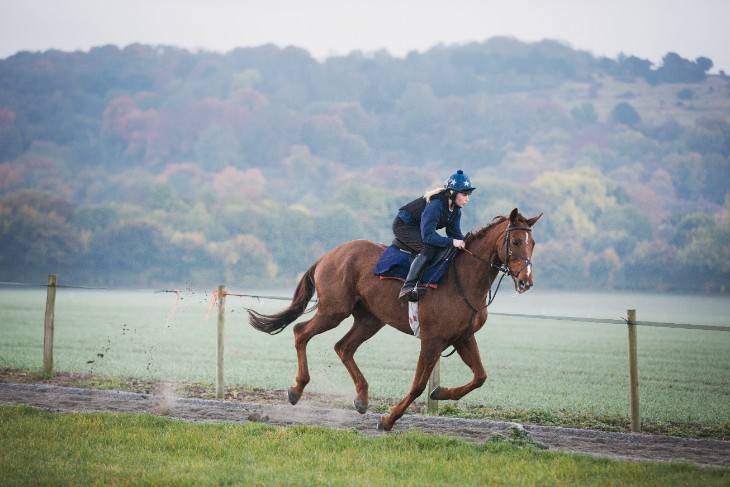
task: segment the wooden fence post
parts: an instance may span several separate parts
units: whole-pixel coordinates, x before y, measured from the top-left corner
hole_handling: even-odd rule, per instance
[[[439,401],[437,400],[431,399],[430,394],[432,390],[440,385],[440,357],[436,363],[429,378],[428,386],[426,391],[428,395],[427,410],[428,413],[438,413],[439,405],[438,406]]]
[[[628,338],[629,377],[630,381],[630,400],[631,432],[641,432],[640,404],[638,371],[636,317],[636,310],[630,308],[627,312]]]
[[[54,322],[55,316],[55,302],[57,279],[57,275],[48,275],[47,296],[44,325],[44,373],[50,376],[53,372]]]
[[[225,286],[221,284],[218,288],[218,309],[217,332],[217,364],[216,387],[216,398],[223,398],[224,394],[224,339],[225,317]]]

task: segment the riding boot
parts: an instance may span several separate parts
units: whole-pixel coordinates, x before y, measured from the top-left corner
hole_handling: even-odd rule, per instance
[[[403,302],[410,301],[418,301],[420,296],[417,289],[417,284],[425,269],[428,257],[419,253],[414,259],[411,265],[405,282],[399,294],[399,300]]]

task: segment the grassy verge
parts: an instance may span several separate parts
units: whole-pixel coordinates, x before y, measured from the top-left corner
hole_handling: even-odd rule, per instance
[[[106,414],[63,414],[43,412],[22,407],[0,407],[0,434],[3,444],[0,454],[0,484],[5,485],[268,485],[605,485],[727,485],[729,472],[725,470],[704,470],[690,465],[623,462],[578,455],[542,451],[523,438],[494,438],[479,445],[444,437],[410,432],[371,438],[352,432],[300,426],[282,429],[256,424],[194,424],[148,415]]]
[[[601,414],[578,414],[567,411],[549,411],[462,405],[458,403],[442,402],[439,409],[439,416],[498,420],[522,423],[617,432],[630,432],[630,419],[624,416]],[[47,383],[75,387],[115,390],[143,393],[156,393],[164,387],[157,381],[77,373],[61,373],[48,377],[41,373],[28,370],[1,368],[0,381],[24,383]],[[730,441],[730,423],[709,424],[669,422],[643,420],[642,432],[653,434]],[[282,402],[285,395],[283,390],[252,388],[239,385],[227,385],[224,399],[254,402]],[[216,398],[213,384],[184,383],[173,385],[174,392],[180,396],[208,399]],[[351,397],[341,397],[307,392],[307,400],[316,405],[335,408],[351,408]],[[370,411],[386,413],[393,404],[392,400],[371,398]],[[416,403],[409,408],[409,414],[426,414],[424,404]]]

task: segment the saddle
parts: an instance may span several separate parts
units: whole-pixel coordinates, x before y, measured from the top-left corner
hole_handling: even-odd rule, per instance
[[[412,261],[418,253],[414,250],[396,238],[384,252],[375,267],[374,274],[382,279],[396,279],[401,281],[405,281],[407,275]],[[448,264],[457,249],[453,247],[446,247],[438,250],[432,258],[427,262],[425,271],[418,286],[436,288],[443,279],[448,268]]]

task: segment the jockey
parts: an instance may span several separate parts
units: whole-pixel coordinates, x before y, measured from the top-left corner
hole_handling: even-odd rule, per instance
[[[427,263],[435,254],[438,247],[452,246],[463,249],[465,245],[460,226],[461,210],[469,201],[469,196],[474,189],[469,178],[461,169],[449,178],[444,187],[431,191],[401,207],[393,222],[392,227],[395,237],[418,253],[412,262],[405,282],[399,294],[399,301],[417,301],[419,297],[417,284],[423,273]],[[447,238],[438,234],[437,229],[445,228]]]

